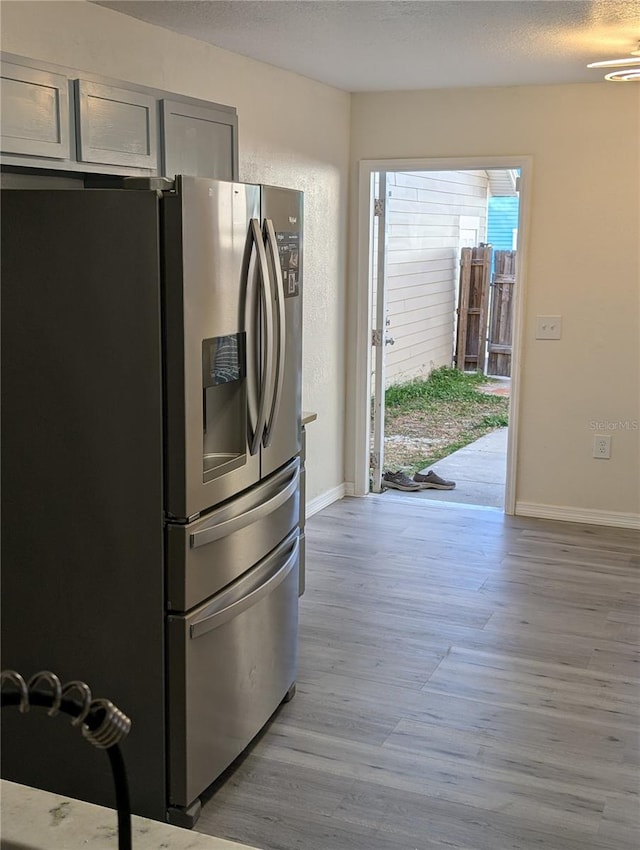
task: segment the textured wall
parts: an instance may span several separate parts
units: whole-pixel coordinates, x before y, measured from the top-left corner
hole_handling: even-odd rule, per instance
[[[588,512],[639,515],[640,422],[639,269],[639,140],[640,86],[601,83],[593,84],[368,94],[352,96],[352,158],[354,199],[356,190],[355,165],[362,159],[398,158],[531,156],[533,160],[530,221],[525,279],[520,428],[516,496],[519,503]],[[562,315],[563,339],[554,342],[535,340],[536,315]],[[608,461],[592,459],[593,434],[597,431],[613,434],[612,458]],[[350,451],[346,475],[355,459]],[[355,253],[351,273],[355,280]]]
[[[346,214],[350,131],[353,199],[357,198],[357,163],[361,159],[532,155],[533,172],[526,280],[517,497],[521,503],[638,514],[640,449],[635,423],[640,421],[638,328],[639,143],[640,87],[605,84],[459,89],[352,95],[174,34],[84,2],[2,2],[2,48],[7,51],[236,106],[239,110],[241,179],[295,186],[306,192],[306,274],[305,283],[304,406],[318,412],[319,420],[310,426],[308,496],[313,499],[343,482],[344,437],[347,433],[346,479],[353,480],[352,411],[348,411],[345,433],[345,397],[352,398],[355,322],[345,323],[347,283],[344,271],[348,222]],[[563,315],[563,339],[552,344],[535,340],[535,316]],[[614,434],[611,461],[591,459],[593,429]],[[350,223],[355,257],[356,206],[353,202]],[[355,286],[355,259],[350,268],[349,285]]]
[[[343,484],[343,465],[345,376],[345,292],[347,183],[350,99],[348,94],[288,72],[213,47],[209,45],[142,22],[113,11],[84,2],[2,2],[2,50],[236,107],[239,115],[240,179],[249,182],[261,182],[301,189],[305,194],[305,250],[303,372],[303,408],[318,412],[318,420],[308,428],[307,495],[310,500]]]

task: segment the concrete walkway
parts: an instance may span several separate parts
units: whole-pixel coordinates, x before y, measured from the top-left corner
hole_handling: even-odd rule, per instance
[[[435,490],[425,490],[409,493],[396,490],[386,490],[385,495],[390,496],[395,495],[432,501],[449,502],[503,508],[506,476],[507,427],[497,430],[483,437],[423,470],[433,469],[441,478],[456,481],[456,489],[443,491]]]

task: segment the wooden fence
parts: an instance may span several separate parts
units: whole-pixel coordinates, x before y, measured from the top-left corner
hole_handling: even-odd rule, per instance
[[[510,376],[511,372],[512,352],[512,339],[513,307],[516,276],[516,251],[496,251],[494,255],[494,271],[491,284],[490,311],[488,341],[487,374],[498,376]]]
[[[513,298],[515,285],[516,251],[495,251],[494,271],[489,284],[493,250],[489,244],[472,248],[461,249],[459,294],[457,318],[455,366],[462,371],[479,371],[490,375],[511,376]]]
[[[492,249],[490,245],[482,245],[478,247],[461,249],[459,299],[457,314],[457,327],[455,365],[462,371],[484,371],[485,361],[488,296]]]

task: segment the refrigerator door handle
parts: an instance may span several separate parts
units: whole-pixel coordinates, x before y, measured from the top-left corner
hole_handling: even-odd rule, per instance
[[[282,505],[294,494],[299,483],[300,470],[297,458],[293,468],[287,467],[287,472],[290,477],[285,487],[277,492],[276,495],[253,508],[227,520],[221,521],[214,519],[210,526],[194,532],[190,534],[190,548],[194,549],[208,544],[242,529],[272,513]]]
[[[266,242],[270,253],[275,280],[275,298],[277,305],[277,328],[272,322],[271,326],[277,334],[277,370],[273,392],[273,399],[265,431],[263,444],[266,449],[271,443],[274,425],[278,415],[284,382],[285,360],[285,346],[286,334],[285,317],[284,286],[275,230],[271,219],[265,219],[264,226],[266,237]]]
[[[258,354],[258,364],[259,382],[258,393],[259,397],[255,428],[251,428],[249,452],[252,456],[258,453],[265,428],[269,408],[270,390],[274,381],[274,352],[269,329],[266,333],[266,341],[262,348],[262,352]],[[246,285],[246,291],[249,291],[250,260],[255,246],[257,259],[261,314],[264,318],[264,322],[267,329],[273,327],[273,309],[269,289],[269,274],[267,258],[258,220],[252,217],[250,224],[249,248],[245,265]],[[246,309],[251,316],[255,316],[255,303],[246,303]],[[249,333],[250,338],[255,338],[256,334]]]
[[[195,639],[209,632],[242,613],[280,585],[292,570],[297,560],[299,551],[299,539],[297,529],[260,565],[256,567],[254,575],[248,577],[233,590],[242,594],[239,599],[229,602],[231,592],[224,593],[218,604],[222,607],[215,605],[209,606],[202,618],[190,624],[189,635],[191,639]],[[290,552],[283,564],[280,559],[289,548]]]

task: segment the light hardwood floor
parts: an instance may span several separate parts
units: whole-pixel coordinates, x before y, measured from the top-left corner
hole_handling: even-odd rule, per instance
[[[541,850],[639,850],[640,774],[640,669],[638,649],[640,581],[639,534],[628,530],[505,517],[499,510],[412,501],[410,495],[387,494],[337,502],[310,519],[307,528],[307,589],[300,606],[300,655],[296,697],[280,709],[256,742],[217,786],[205,805],[196,830],[272,850]]]

